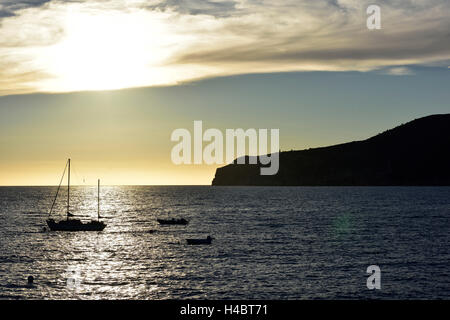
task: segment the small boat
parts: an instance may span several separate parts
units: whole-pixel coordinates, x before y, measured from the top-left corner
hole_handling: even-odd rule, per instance
[[[205,239],[186,239],[188,245],[202,245],[206,244],[207,245],[211,244],[211,243],[213,239],[211,236],[207,236],[207,238]]]
[[[52,206],[50,210],[49,217],[46,222],[51,231],[102,231],[106,226],[105,222],[100,221],[100,180],[98,180],[98,204],[97,221],[93,220],[88,222],[84,222],[78,219],[70,218],[74,216],[70,211],[70,160],[69,158],[65,168],[53,202]],[[67,201],[67,210],[66,214],[67,216],[66,220],[62,220],[57,222],[54,219],[50,218],[60,189],[63,178],[68,167],[68,178]]]
[[[177,218],[173,218],[169,219],[157,219],[158,223],[162,225],[186,225],[189,223],[188,220],[184,219],[185,218],[181,218],[175,219]]]

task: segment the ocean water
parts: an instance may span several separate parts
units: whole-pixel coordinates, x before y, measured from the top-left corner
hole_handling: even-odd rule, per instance
[[[132,187],[112,186],[102,188],[101,214],[108,227],[102,232],[51,232],[43,230],[56,187],[0,187],[0,299],[7,299],[450,299],[450,187],[252,187],[164,186]],[[96,187],[73,187],[71,200],[73,213],[96,218]],[[369,265],[378,265],[381,270],[381,290],[369,290],[366,285],[368,275],[365,271]],[[181,216],[191,220],[188,226],[158,226],[156,217],[165,217]],[[187,246],[185,238],[209,236],[215,237],[211,246]],[[63,217],[66,193],[63,189],[55,210]],[[34,275],[35,287],[25,287],[27,275]]]

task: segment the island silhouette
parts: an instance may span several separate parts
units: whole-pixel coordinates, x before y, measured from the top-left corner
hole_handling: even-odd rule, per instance
[[[420,118],[386,131],[363,141],[355,141],[326,147],[314,148],[305,150],[285,151],[279,153],[280,165],[277,175],[260,175],[261,164],[236,164],[236,159],[233,163],[217,169],[211,185],[218,186],[233,185],[262,186],[412,186],[439,186],[450,185],[450,114],[438,114]]]

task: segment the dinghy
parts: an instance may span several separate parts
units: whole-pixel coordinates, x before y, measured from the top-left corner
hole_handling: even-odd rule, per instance
[[[175,219],[177,218],[173,218],[169,219],[157,219],[158,223],[159,223],[162,225],[187,225],[188,223],[189,222],[185,219],[183,218]]]
[[[211,236],[207,236],[207,238],[205,239],[186,239],[188,245],[207,245],[211,244],[211,243],[213,239]]]

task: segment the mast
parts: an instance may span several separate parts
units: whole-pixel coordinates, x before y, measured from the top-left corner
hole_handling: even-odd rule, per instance
[[[100,179],[98,179],[98,222],[100,218]]]
[[[58,188],[53,201],[49,214],[49,218],[51,216],[52,212],[58,196],[59,191],[65,175],[65,173],[67,169],[68,164],[66,161],[66,164],[58,186]]]
[[[69,210],[70,204],[70,157],[68,160],[68,184],[67,201],[67,221],[69,218],[69,214],[70,214]]]

